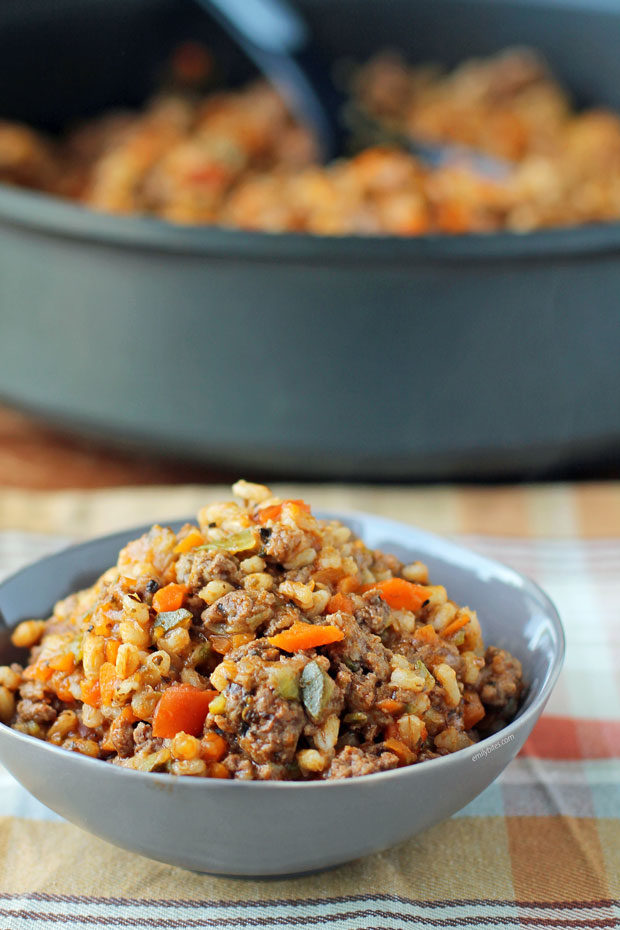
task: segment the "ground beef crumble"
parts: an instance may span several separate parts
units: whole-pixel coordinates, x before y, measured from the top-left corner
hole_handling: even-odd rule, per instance
[[[383,752],[379,754],[370,754],[357,747],[346,746],[337,754],[332,762],[328,773],[328,777],[339,779],[371,774],[396,768],[398,764],[398,757],[390,752]]]

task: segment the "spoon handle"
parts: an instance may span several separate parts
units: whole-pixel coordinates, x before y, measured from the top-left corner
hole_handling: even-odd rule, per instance
[[[340,119],[340,114],[344,101],[331,80],[329,66],[312,41],[311,31],[300,14],[285,0],[196,0],[237,42],[259,69],[280,91],[295,113],[311,126],[319,143],[321,154],[325,161],[341,153],[344,142],[344,132]]]

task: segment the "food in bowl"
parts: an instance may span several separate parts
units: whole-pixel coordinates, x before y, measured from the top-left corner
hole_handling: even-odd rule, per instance
[[[117,565],[105,572],[94,585],[57,603],[49,620],[25,620],[13,632],[14,645],[32,649],[27,664],[0,667],[0,718],[13,728],[69,750],[143,772],[161,772],[198,777],[282,781],[339,779],[400,768],[456,752],[503,728],[514,716],[524,691],[521,663],[504,650],[485,646],[475,610],[455,604],[420,561],[404,565],[393,555],[369,549],[342,522],[317,519],[303,500],[278,500],[266,487],[239,480],[233,488],[239,500],[209,505],[200,510],[197,524],[185,524],[178,533],[158,525],[120,550]]]
[[[384,234],[406,236],[439,233],[489,232],[502,229],[517,231],[620,220],[620,116],[601,107],[577,112],[541,57],[527,49],[510,49],[490,58],[470,60],[448,73],[429,65],[409,67],[399,56],[382,54],[360,69],[353,82],[353,95],[382,122],[418,139],[462,145],[505,159],[513,168],[504,179],[478,173],[465,158],[433,169],[403,150],[376,145],[325,166],[318,165],[311,133],[294,121],[277,92],[262,82],[241,89],[199,95],[186,84],[201,77],[207,66],[193,47],[180,49],[176,56],[176,84],[148,101],[142,113],[108,113],[52,141],[26,126],[0,122],[0,180],[70,198],[98,210],[124,214],[148,214],[183,224],[214,224],[241,229],[328,234]]]
[[[408,66],[399,56],[382,54],[358,71],[353,81],[353,96],[380,121],[420,140],[461,144],[506,160],[513,167],[504,179],[473,171],[468,159],[431,168],[404,150],[376,145],[322,167],[318,162],[311,134],[292,119],[279,95],[264,82],[233,91],[198,93],[187,85],[208,71],[208,61],[186,46],[176,54],[176,81],[148,102],[141,113],[107,113],[53,141],[24,126],[0,122],[0,180],[71,198],[98,210],[122,214],[148,214],[181,224],[213,224],[240,229],[337,235],[362,234],[412,236],[433,233],[489,232],[503,229],[522,231],[620,219],[620,117],[601,107],[578,112],[541,57],[529,49],[511,49],[489,58],[467,61],[449,73],[429,65]]]

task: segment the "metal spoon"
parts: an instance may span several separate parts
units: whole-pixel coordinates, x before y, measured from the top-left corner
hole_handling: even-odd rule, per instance
[[[504,160],[483,154],[464,146],[426,142],[385,126],[356,104],[351,103],[332,81],[328,62],[313,38],[310,28],[296,9],[285,0],[195,0],[199,5],[212,16],[243,50],[270,82],[275,85],[299,119],[313,129],[324,161],[346,154],[346,143],[353,135],[369,144],[390,144],[406,149],[429,166],[437,167],[450,163],[466,163],[479,174],[497,180],[505,178],[510,172],[510,164]]]

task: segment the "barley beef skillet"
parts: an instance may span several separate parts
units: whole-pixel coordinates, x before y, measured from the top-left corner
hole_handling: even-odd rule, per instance
[[[443,586],[430,583],[425,565],[417,561],[404,566],[395,556],[370,550],[341,522],[317,520],[303,500],[278,500],[267,487],[240,480],[233,489],[238,501],[204,506],[195,525],[187,524],[177,533],[158,525],[120,551],[117,566],[106,571],[92,587],[57,603],[49,620],[26,620],[13,631],[14,644],[31,648],[28,664],[0,667],[0,719],[20,731],[74,751],[132,769],[205,777],[271,780],[335,779],[368,774],[421,762],[462,749],[504,726],[515,714],[523,689],[520,663],[504,650],[484,645],[476,612],[452,602]]]
[[[275,233],[300,232],[328,235],[397,235],[488,233],[504,229],[522,233],[540,229],[612,221],[620,219],[620,115],[607,108],[577,109],[542,57],[531,49],[511,47],[493,56],[465,61],[448,73],[431,64],[412,66],[396,54],[382,53],[357,70],[350,89],[352,97],[386,127],[384,144],[365,145],[357,155],[320,166],[312,134],[293,119],[279,95],[264,82],[206,94],[187,82],[188,71],[200,78],[201,63],[208,72],[209,53],[194,44],[180,46],[171,62],[172,84],[155,95],[140,112],[108,112],[52,140],[27,126],[0,120],[0,182],[41,190],[108,213],[154,215],[174,223],[218,226]],[[419,140],[469,147],[503,160],[507,175],[476,171],[466,159],[456,158],[432,167],[390,143],[390,128]]]

